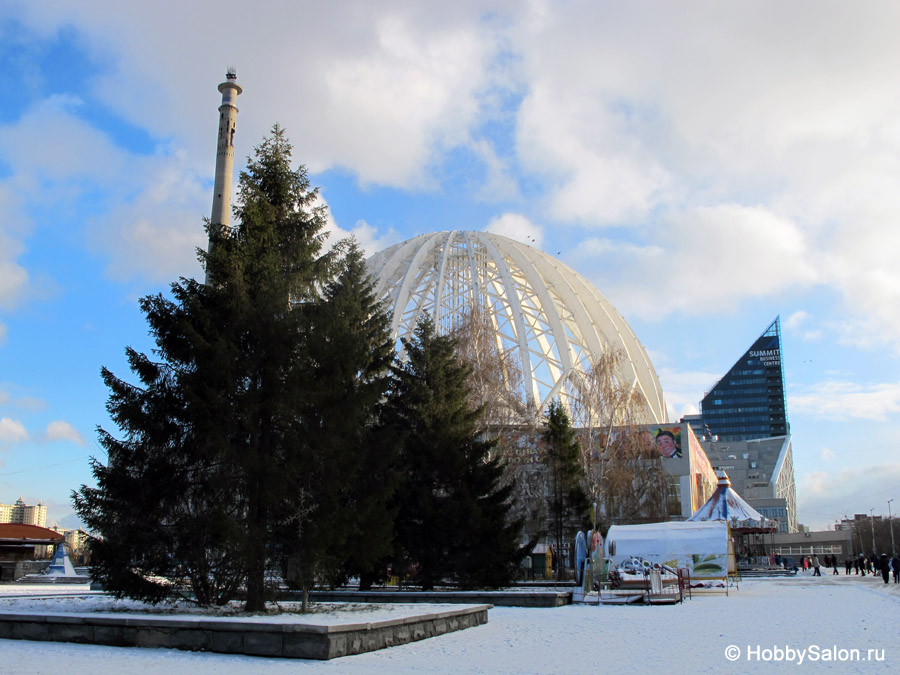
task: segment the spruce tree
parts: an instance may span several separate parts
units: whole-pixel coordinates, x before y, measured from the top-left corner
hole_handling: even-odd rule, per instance
[[[585,519],[589,506],[586,494],[583,488],[583,470],[579,462],[580,447],[576,435],[566,411],[558,399],[551,402],[546,413],[542,438],[547,448],[546,460],[549,483],[549,497],[548,508],[550,524],[558,562],[565,541],[573,531],[572,521],[579,527]],[[557,563],[557,578],[562,579],[562,563]]]
[[[101,429],[98,438],[109,456],[106,465],[92,459],[97,488],[82,487],[74,496],[76,511],[91,531],[100,536],[92,541],[92,577],[117,597],[127,597],[155,603],[172,597],[195,601],[202,605],[222,604],[232,598],[247,577],[241,560],[233,554],[236,532],[234,525],[239,507],[232,498],[231,484],[235,476],[230,467],[213,458],[197,433],[202,426],[193,420],[189,397],[179,382],[179,367],[169,363],[155,363],[146,356],[128,348],[128,361],[143,386],[127,384],[103,368],[103,379],[112,392],[107,406],[114,422],[126,433],[121,441]],[[141,304],[148,310],[152,300],[146,298]]]
[[[200,254],[207,271],[208,285],[184,278],[172,285],[172,300],[159,295],[141,301],[156,347],[158,361],[129,351],[130,366],[142,383],[133,386],[104,371],[104,379],[112,391],[108,406],[114,421],[126,434],[122,441],[101,430],[100,440],[108,452],[108,464],[94,463],[98,488],[84,487],[74,496],[77,512],[99,537],[100,576],[114,592],[160,600],[166,592],[147,578],[156,575],[169,577],[187,565],[198,600],[224,601],[240,582],[246,582],[246,610],[263,610],[266,572],[277,549],[274,540],[305,465],[305,430],[300,411],[308,405],[307,386],[316,374],[307,339],[311,307],[315,306],[320,288],[330,280],[336,252],[322,253],[325,217],[303,167],[291,169],[291,146],[277,124],[241,174],[236,228],[208,225],[210,252]],[[197,592],[201,584],[225,570],[210,596]],[[132,524],[140,537],[127,531]]]
[[[384,305],[378,301],[360,249],[351,242],[338,278],[326,287],[322,301],[309,308],[307,340],[314,376],[308,383],[300,413],[303,420],[307,450],[298,460],[296,495],[290,502],[287,522],[291,525],[284,542],[288,562],[286,576],[303,590],[305,607],[310,589],[319,578],[341,581],[350,574],[372,574],[374,565],[388,556],[392,542],[393,520],[388,503],[394,491],[392,446],[378,442],[378,409],[387,391],[394,349],[390,334],[390,320]]]
[[[403,550],[414,567],[417,580],[426,591],[445,578],[457,580],[465,587],[502,585],[510,580],[524,551],[518,545],[522,522],[509,522],[510,487],[500,487],[502,471],[497,460],[488,458],[495,442],[482,439],[479,426],[481,410],[471,410],[466,383],[470,370],[457,359],[455,351],[456,341],[449,336],[437,336],[431,319],[425,318],[418,323],[412,340],[403,340],[407,360],[394,368],[395,383],[388,400],[389,428],[400,441],[402,481],[398,494],[397,535]]]
[[[239,206],[234,210],[240,225],[232,230],[222,232],[212,241],[207,263],[213,291],[230,310],[232,331],[227,338],[239,356],[240,385],[234,413],[240,425],[229,447],[241,469],[241,490],[245,505],[243,555],[248,569],[246,610],[258,611],[264,608],[265,577],[279,524],[285,517],[285,505],[300,482],[306,450],[305,429],[300,413],[308,404],[308,388],[316,374],[310,357],[309,314],[319,297],[319,288],[330,280],[338,250],[323,254],[325,209],[315,206],[317,189],[311,189],[305,168],[291,169],[291,147],[282,129],[276,125],[271,136],[264,140],[240,177]]]

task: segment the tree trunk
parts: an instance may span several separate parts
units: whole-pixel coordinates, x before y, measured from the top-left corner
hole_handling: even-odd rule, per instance
[[[253,527],[249,535],[257,540],[249,541],[250,551],[250,557],[248,566],[247,593],[245,605],[245,612],[262,612],[265,608],[265,598],[264,594],[265,578],[265,566],[264,541],[259,540],[257,527]]]
[[[262,612],[265,608],[264,590],[265,580],[266,549],[265,545],[266,521],[261,502],[262,491],[258,474],[251,479],[251,491],[249,495],[249,511],[247,539],[247,595],[245,605],[245,612]]]

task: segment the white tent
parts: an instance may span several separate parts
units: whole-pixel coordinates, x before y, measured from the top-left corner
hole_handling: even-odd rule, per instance
[[[604,546],[606,555],[616,567],[632,558],[637,558],[653,564],[667,565],[673,568],[687,568],[692,578],[725,578],[729,570],[729,536],[727,524],[719,521],[704,522],[668,522],[634,525],[614,525],[610,527]]]

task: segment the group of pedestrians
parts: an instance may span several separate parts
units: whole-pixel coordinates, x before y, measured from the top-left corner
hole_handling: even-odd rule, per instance
[[[802,556],[800,566],[804,571],[813,570],[813,576],[822,576],[821,572],[822,562],[817,554],[810,557]],[[824,560],[824,567],[833,569],[832,574],[834,575],[839,574],[837,567],[837,560],[836,556],[825,555]]]
[[[872,556],[866,556],[862,554],[855,558],[847,558],[844,563],[845,567],[845,574],[849,575],[852,569],[856,575],[865,576],[867,573],[873,575],[879,572],[885,584],[889,583],[892,574],[894,583],[900,583],[900,556],[895,555],[891,559],[885,552],[879,557],[873,554]]]
[[[852,573],[862,576],[880,574],[885,584],[889,583],[892,575],[894,583],[900,583],[900,556],[895,555],[892,559],[886,553],[879,556],[866,556],[862,554],[855,558],[851,557],[845,559],[844,564],[846,576]],[[821,561],[817,554],[810,556],[802,556],[798,568],[804,572],[812,571],[812,576],[822,576],[821,567],[832,569],[832,575],[839,575],[837,555],[825,555]]]

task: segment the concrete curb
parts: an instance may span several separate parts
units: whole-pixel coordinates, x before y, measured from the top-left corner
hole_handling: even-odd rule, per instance
[[[487,623],[490,605],[475,605],[456,609],[376,622],[336,625],[289,624],[246,621],[188,620],[181,618],[100,615],[87,613],[63,614],[0,613],[0,638],[66,642],[131,647],[158,647],[271,657],[315,659],[325,660],[399,645]]]
[[[572,591],[537,591],[525,593],[494,591],[353,591],[335,590],[337,591],[314,591],[310,593],[310,598],[320,602],[404,603],[433,603],[450,604],[454,603],[475,604],[489,604],[493,606],[528,607],[559,607],[572,603]],[[288,592],[280,597],[285,600],[299,599],[301,594]]]

